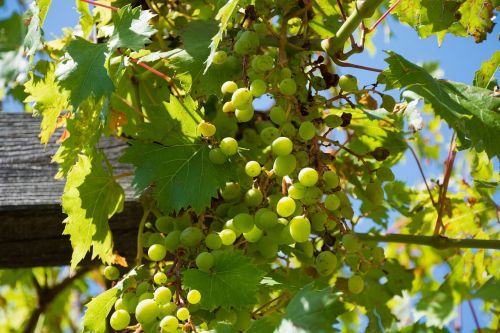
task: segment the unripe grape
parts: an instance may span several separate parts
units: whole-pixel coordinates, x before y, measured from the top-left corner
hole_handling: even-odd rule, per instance
[[[329,170],[323,173],[323,180],[327,189],[334,189],[338,187],[339,185],[340,180],[338,175],[334,172],[330,170]]]
[[[256,188],[251,188],[246,192],[244,200],[246,205],[250,207],[256,207],[260,205],[262,203],[263,199],[263,194],[260,189]]]
[[[176,315],[179,320],[184,321],[188,319],[190,315],[188,308],[182,307],[177,310]]]
[[[283,109],[283,108],[279,106],[276,106],[272,108],[269,115],[272,122],[273,122],[278,125],[280,125],[286,122],[286,113]]]
[[[252,82],[250,86],[250,92],[251,92],[253,96],[258,97],[266,93],[267,87],[267,85],[265,81],[261,79],[257,79],[253,81]]]
[[[321,199],[323,195],[323,192],[318,187],[314,186],[310,187],[307,187],[305,193],[304,197],[301,201],[305,204],[308,205],[312,205],[318,203]]]
[[[288,190],[288,196],[289,196],[294,199],[298,200],[303,199],[306,193],[306,187],[300,183],[295,183],[289,187]]]
[[[189,291],[187,295],[187,301],[191,304],[198,304],[201,300],[201,294],[198,290],[194,289],[193,289]]]
[[[245,213],[240,213],[233,218],[233,224],[236,230],[241,233],[245,232],[249,232],[253,228],[254,224],[254,219],[252,215]]]
[[[122,309],[115,311],[112,315],[110,319],[110,326],[115,330],[122,330],[126,328],[129,325],[130,321],[130,316],[128,312]]]
[[[234,51],[240,55],[245,55],[255,53],[260,44],[259,37],[257,33],[252,31],[244,31],[239,37],[234,46]]]
[[[215,316],[217,321],[222,322],[226,322],[226,321],[233,325],[236,323],[237,319],[236,313],[233,311],[229,311],[223,308],[221,308],[216,312]]]
[[[312,258],[314,253],[314,247],[312,243],[313,242],[307,241],[304,242],[295,244],[295,248],[302,251],[307,258]]]
[[[348,279],[348,291],[354,294],[358,294],[362,292],[364,288],[364,281],[362,277],[358,275],[353,275],[352,277]]]
[[[324,230],[328,219],[328,215],[324,212],[320,211],[315,213],[310,216],[310,219],[312,230],[319,232]]]
[[[367,184],[366,189],[366,195],[371,202],[376,206],[378,206],[383,204],[384,196],[384,192],[383,190],[380,182],[377,181],[372,183]]]
[[[393,173],[390,168],[384,167],[380,167],[376,172],[377,178],[381,181],[394,181],[395,179],[395,177]]]
[[[256,212],[255,217],[255,223],[260,229],[264,229],[265,230],[273,228],[278,222],[278,216],[274,212],[267,208],[261,208]]]
[[[278,246],[274,240],[268,236],[264,236],[258,241],[257,245],[259,252],[263,257],[267,258],[271,258],[275,257],[277,252],[278,252]]]
[[[237,311],[237,320],[234,325],[234,328],[239,331],[246,331],[250,326],[252,322],[252,318],[250,313],[251,312],[246,309],[242,309]]]
[[[278,156],[275,160],[273,166],[274,173],[278,176],[283,177],[290,174],[295,170],[297,162],[295,156],[291,155],[287,155],[283,156]]]
[[[165,273],[161,272],[157,272],[153,277],[154,282],[158,285],[161,285],[166,283],[167,281],[167,277]]]
[[[106,279],[111,281],[118,280],[120,276],[120,273],[118,269],[114,266],[106,266],[104,269],[104,276]]]
[[[307,241],[311,232],[311,228],[310,221],[304,216],[296,216],[291,220],[289,225],[290,229],[290,233],[293,239],[298,243]]]
[[[331,211],[333,211],[337,210],[340,206],[341,203],[339,198],[338,198],[336,194],[330,194],[326,196],[324,204],[325,208]]]
[[[221,91],[223,94],[230,93],[234,93],[238,88],[237,84],[233,81],[227,81],[223,83],[221,87]]]
[[[280,134],[280,132],[277,128],[273,127],[266,127],[268,128],[264,128],[260,133],[260,137],[263,142],[267,145],[271,144],[274,140],[278,138]]]
[[[299,182],[304,186],[309,187],[314,186],[317,182],[319,178],[318,172],[315,169],[307,167],[300,170],[298,177]]]
[[[293,149],[293,143],[289,138],[285,137],[279,137],[272,142],[272,150],[275,155],[280,156],[287,155],[291,153]]]
[[[305,141],[311,140],[316,134],[316,129],[313,123],[309,121],[302,122],[299,128],[299,136]]]
[[[175,230],[169,233],[168,233],[163,242],[165,247],[168,251],[172,252],[176,251],[179,246],[180,242],[180,237],[181,231],[179,230]]]
[[[235,108],[239,108],[244,107],[250,104],[251,104],[253,98],[252,94],[248,89],[244,88],[238,88],[233,94],[231,100]]]
[[[290,69],[291,68],[285,67],[280,70],[279,75],[281,80],[287,79],[292,77],[292,70]]]
[[[157,288],[154,293],[154,298],[155,302],[159,305],[167,304],[172,298],[172,293],[170,289],[162,286],[162,287]]]
[[[252,229],[248,232],[243,233],[244,238],[249,242],[252,243],[256,243],[263,235],[263,231],[256,226],[254,225]]]
[[[317,255],[315,262],[315,265],[317,270],[320,275],[325,276],[332,274],[335,270],[337,265],[337,258],[332,252],[328,251],[323,251]]]
[[[284,137],[285,136],[291,138],[295,136],[297,133],[297,128],[290,122],[285,122],[281,127],[281,131]]]
[[[238,147],[238,143],[234,138],[230,137],[225,137],[227,138],[222,139],[220,143],[220,148],[222,153],[223,153],[227,156],[231,156],[237,153]]]
[[[252,26],[256,33],[257,33],[261,36],[263,36],[267,34],[267,28],[265,23],[262,23],[257,22],[253,23],[253,26]]]
[[[287,78],[283,80],[282,80],[279,85],[279,89],[282,94],[286,96],[290,96],[295,94],[297,90],[297,86],[295,80],[291,78]]]
[[[232,102],[230,101],[226,101],[228,102],[225,102],[222,109],[224,113],[228,113],[236,111],[235,110],[235,108]]]
[[[336,128],[340,126],[343,122],[342,118],[336,115],[329,115],[323,119],[324,122],[327,127],[332,128]]]
[[[357,84],[358,85],[356,77],[353,76],[349,74],[345,75],[342,75],[339,79],[339,86],[343,91],[348,92],[353,92],[358,90]]]
[[[227,157],[222,151],[220,148],[214,148],[209,151],[209,158],[211,162],[218,165],[223,164],[227,161]]]
[[[214,257],[211,253],[207,252],[201,252],[196,258],[196,264],[199,269],[203,271],[208,272],[213,266],[215,261]]]
[[[178,327],[179,323],[177,318],[171,315],[167,315],[161,320],[160,325],[162,332],[172,333],[176,331]]]
[[[127,293],[122,296],[122,302],[125,307],[126,311],[130,313],[134,313],[139,301],[138,298],[135,293]]]
[[[239,184],[237,183],[232,182],[228,182],[225,186],[221,191],[221,195],[224,200],[227,201],[231,201],[237,199],[241,196],[241,188]]]
[[[193,247],[199,244],[200,242],[203,238],[203,233],[200,228],[196,227],[188,227],[181,232],[180,237],[180,243],[185,246],[189,247]]]
[[[153,261],[160,261],[164,259],[166,255],[166,247],[160,244],[155,244],[148,248],[148,254],[149,258]]]
[[[136,318],[139,323],[143,324],[147,324],[153,322],[159,315],[159,309],[158,305],[154,300],[150,299],[147,299],[140,301],[136,308],[135,313]]]
[[[371,250],[371,254],[375,263],[381,263],[385,260],[385,256],[384,249],[380,247],[376,247]]]
[[[344,247],[347,252],[352,253],[357,252],[361,250],[362,244],[359,240],[357,236],[353,234],[344,234],[342,238],[342,243]]]
[[[173,302],[168,302],[168,303],[160,305],[159,304],[160,314],[161,317],[170,315],[177,309],[177,305]]]
[[[223,245],[229,245],[233,244],[236,239],[236,235],[234,231],[230,229],[223,229],[219,234],[220,237]]]
[[[261,168],[260,164],[256,161],[250,161],[246,163],[245,167],[245,171],[247,175],[251,177],[255,177],[259,176],[261,172]]]
[[[216,52],[215,53],[212,60],[213,63],[219,65],[225,63],[227,59],[227,54],[225,51],[221,50]]]
[[[163,216],[159,218],[155,221],[155,225],[156,229],[163,233],[167,234],[173,230],[175,226],[175,220],[173,217],[167,216]]]
[[[153,299],[154,295],[153,293],[148,291],[149,292],[145,292],[139,295],[138,300],[140,302],[144,300]]]
[[[241,108],[237,108],[235,111],[235,116],[238,122],[242,123],[243,122],[247,122],[253,119],[254,113],[254,108],[250,105],[249,107],[240,109]]]
[[[254,70],[258,72],[264,72],[268,71],[272,69],[274,64],[274,59],[271,57],[267,55],[256,55],[258,56],[254,56],[252,60],[251,65]]]
[[[203,121],[198,125],[197,130],[197,132],[203,136],[208,137],[212,137],[216,132],[216,126],[208,122]]]
[[[282,197],[278,202],[276,208],[277,213],[281,216],[283,217],[287,217],[291,215],[292,215],[296,208],[295,200],[289,197]]]

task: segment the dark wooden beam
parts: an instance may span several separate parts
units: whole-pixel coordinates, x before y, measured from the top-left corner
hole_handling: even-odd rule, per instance
[[[64,215],[60,205],[60,198],[63,191],[64,181],[54,179],[58,166],[51,163],[51,158],[57,149],[57,144],[51,142],[45,148],[38,139],[40,119],[34,118],[29,114],[0,113],[0,254],[0,268],[69,265],[72,251],[68,236],[62,236]],[[124,211],[113,218],[110,222],[115,244],[115,250],[130,261],[134,258],[138,224],[143,210],[135,200],[134,191],[130,183],[131,179],[128,177],[119,179],[126,192],[126,202]],[[126,144],[112,139],[103,139],[100,145],[104,150],[112,163],[116,173],[131,171],[131,167],[117,162]]]

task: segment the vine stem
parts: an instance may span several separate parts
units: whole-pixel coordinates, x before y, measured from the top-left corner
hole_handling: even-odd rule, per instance
[[[443,183],[440,192],[438,203],[439,204],[438,211],[438,215],[434,231],[434,235],[439,235],[442,228],[444,227],[442,221],[446,197],[446,195],[453,166],[456,155],[456,132],[453,132],[448,153],[448,156],[445,165]]]
[[[148,217],[150,213],[150,209],[145,209],[142,217],[140,221],[139,226],[137,240],[137,246],[136,265],[138,266],[142,264],[143,250],[143,233],[145,224]]]
[[[385,19],[387,15],[389,15],[400,2],[402,0],[397,0],[379,19],[369,28],[367,32],[369,33],[373,32],[378,25]]]
[[[460,248],[494,249],[499,250],[500,248],[500,240],[469,239],[453,239],[438,235],[432,236],[409,235],[405,234],[388,234],[384,235],[367,233],[355,233],[360,240],[387,243],[396,243],[411,244],[429,246],[439,249]]]
[[[434,199],[431,191],[430,186],[429,186],[420,161],[414,150],[409,143],[407,143],[407,147],[408,147],[416,162],[421,175],[423,179],[428,192],[430,197],[430,199],[434,207],[436,207],[436,203]]]
[[[109,9],[115,11],[117,11],[119,8],[109,5],[104,4],[90,0],[79,0],[81,1],[92,5]]]
[[[467,302],[471,311],[474,321],[476,327],[477,333],[481,333],[481,330],[479,321],[475,310],[471,301],[469,299]]]

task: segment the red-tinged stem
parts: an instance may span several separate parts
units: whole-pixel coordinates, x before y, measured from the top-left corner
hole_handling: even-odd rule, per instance
[[[419,159],[418,158],[415,152],[408,142],[407,145],[414,158],[416,162],[421,175],[423,179],[433,205],[434,206],[436,207],[436,203],[434,200],[431,190],[429,186],[425,175]]]
[[[90,0],[79,0],[81,1],[92,5],[109,9],[115,11],[117,11],[119,8],[113,6],[100,3]]]
[[[469,299],[467,302],[471,311],[476,327],[477,331],[477,333],[481,333],[481,330],[477,315],[473,306],[472,302]]]
[[[150,66],[145,63],[141,62],[135,58],[129,57],[130,60],[137,65],[144,68],[145,69],[158,76],[164,79],[168,82],[172,81],[171,80],[171,78],[167,75],[163,73],[162,73]]]
[[[376,72],[380,73],[384,71],[383,70],[366,66],[359,65],[350,63],[344,62],[334,57],[332,58],[335,64],[342,67],[350,67],[364,70]]]
[[[449,182],[451,175],[454,162],[456,155],[456,134],[457,133],[453,132],[448,153],[448,156],[445,165],[444,175],[442,187],[440,192],[438,204],[439,204],[438,211],[438,215],[434,231],[434,235],[439,235],[440,231],[443,227],[442,219],[443,215],[447,191]]]
[[[401,0],[397,0],[379,19],[368,29],[368,33],[370,33],[375,30],[376,27],[385,19],[388,14],[390,14],[393,9],[399,4]]]

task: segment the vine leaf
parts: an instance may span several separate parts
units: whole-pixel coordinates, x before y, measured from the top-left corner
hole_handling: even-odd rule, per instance
[[[496,3],[495,6],[491,0],[466,0],[461,6],[459,10],[460,14],[460,22],[470,36],[474,37],[476,44],[486,39],[487,34],[493,30],[494,24],[493,18],[495,14]]]
[[[308,284],[292,298],[286,309],[285,315],[279,326],[274,332],[277,333],[294,332],[307,333],[327,333],[335,331],[333,326],[337,321],[337,317],[345,311],[345,309],[339,298],[339,293],[336,293],[334,288],[330,287],[319,290],[315,289],[314,284]]]
[[[61,86],[70,92],[70,100],[75,110],[85,100],[91,96],[97,100],[103,97],[109,97],[114,88],[113,84],[104,66],[106,57],[107,48],[106,44],[94,44],[89,42],[79,37],[71,41],[67,48],[66,60],[57,66],[56,74]]]
[[[500,65],[500,51],[496,51],[489,60],[484,61],[481,66],[479,70],[475,72],[475,76],[474,78],[473,85],[479,87],[487,89],[493,89],[497,82],[495,75]]]
[[[166,213],[180,210],[184,208],[192,207],[198,213],[210,205],[211,198],[217,196],[217,191],[228,179],[230,172],[229,168],[223,165],[214,165],[208,157],[210,149],[205,143],[188,143],[166,146],[154,143],[143,143],[136,141],[132,141],[131,146],[127,148],[122,158],[122,162],[134,164],[136,168],[134,183],[139,191],[143,191],[153,184],[153,194],[157,201],[159,208]]]
[[[14,12],[9,18],[3,19],[0,20],[0,52],[10,51],[17,50],[22,44],[23,39],[25,31],[24,32],[22,17],[18,14]]]
[[[149,23],[150,19],[156,15],[148,10],[143,10],[139,7],[132,8],[132,5],[127,5],[113,12],[113,24],[114,22],[113,32],[108,43],[110,49],[113,50],[122,47],[131,49],[135,51],[142,49],[146,44],[150,43],[150,37],[157,31]]]
[[[62,198],[62,205],[64,212],[69,216],[64,220],[65,225],[64,234],[69,234],[73,250],[70,269],[74,270],[76,266],[85,256],[92,246],[93,250],[92,258],[99,256],[103,262],[109,263],[113,261],[112,248],[112,238],[108,223],[108,219],[116,213],[122,211],[124,200],[124,192],[120,185],[116,182],[110,170],[103,169],[101,157],[97,154],[93,156],[79,155],[78,160],[69,173]]]
[[[94,25],[94,18],[89,9],[89,4],[85,2],[81,1],[76,1],[76,8],[77,10],[80,14],[79,24],[81,28],[83,35],[84,38],[88,38],[93,29]]]
[[[500,146],[496,143],[500,129],[500,114],[498,110],[500,106],[500,98],[493,96],[491,91],[458,83],[436,80],[422,68],[410,62],[394,52],[388,52],[389,56],[386,61],[389,65],[389,69],[385,71],[387,79],[386,89],[399,88],[405,88],[414,92],[423,97],[427,103],[431,104],[436,114],[440,115],[456,131],[461,144],[459,148],[464,149],[474,147],[478,152],[485,151],[491,157],[500,156]]]
[[[451,321],[457,315],[453,297],[453,292],[447,280],[446,282],[441,285],[439,289],[424,296],[419,302],[416,307],[415,314],[415,321],[416,321],[425,316],[426,318],[426,325],[433,326],[442,327]]]
[[[251,258],[245,255],[240,251],[214,251],[215,263],[211,272],[204,272],[197,269],[189,269],[184,272],[183,277],[183,284],[189,288],[196,289],[202,293],[201,308],[214,310],[218,306],[228,309],[231,307],[238,307],[255,304],[256,300],[255,296],[257,292],[259,282],[264,274],[252,263]]]
[[[98,296],[94,298],[87,304],[87,308],[85,314],[83,318],[83,333],[103,333],[108,332],[107,325],[107,317],[118,297],[120,290],[117,288],[111,288]]]
[[[206,66],[203,74],[205,74],[211,65],[219,44],[223,38],[226,31],[229,23],[231,19],[237,11],[236,10],[238,6],[239,0],[229,0],[224,6],[220,8],[215,18],[219,23],[219,28],[218,32],[214,35],[210,44],[210,53],[206,61]]]

